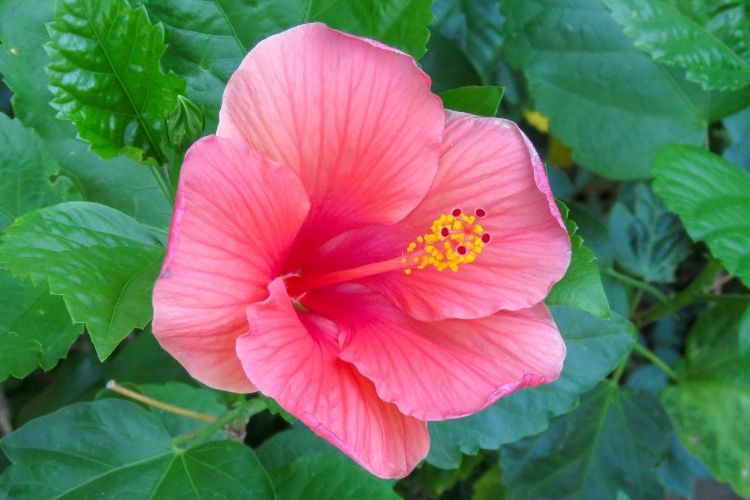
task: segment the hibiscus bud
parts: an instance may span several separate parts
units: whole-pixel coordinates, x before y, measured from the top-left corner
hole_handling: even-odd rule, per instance
[[[177,98],[177,104],[168,114],[166,119],[168,139],[171,145],[179,149],[185,149],[202,135],[204,124],[204,118],[200,107],[184,96],[179,95]]]

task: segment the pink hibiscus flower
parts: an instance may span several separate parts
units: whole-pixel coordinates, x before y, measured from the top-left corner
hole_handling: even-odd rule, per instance
[[[570,243],[539,158],[524,135],[513,122],[447,111],[430,89],[430,81],[411,57],[374,41],[335,31],[321,24],[307,24],[266,39],[250,52],[226,86],[217,135],[200,140],[188,151],[182,169],[165,262],[154,291],[154,332],[163,347],[182,363],[193,377],[217,389],[240,392],[261,391],[378,477],[404,477],[427,455],[429,444],[426,422],[468,415],[521,388],[550,382],[559,376],[565,354],[563,341],[542,300],[565,272],[570,258]]]

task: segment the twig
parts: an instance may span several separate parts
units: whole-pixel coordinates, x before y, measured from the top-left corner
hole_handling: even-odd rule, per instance
[[[113,379],[106,383],[106,388],[122,395],[150,406],[172,413],[207,422],[212,423],[216,421],[218,417],[190,410],[159,401],[126,388],[118,384]]]

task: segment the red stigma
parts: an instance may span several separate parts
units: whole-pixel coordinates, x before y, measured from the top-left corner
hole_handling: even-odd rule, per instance
[[[462,213],[461,209],[459,208],[457,208],[452,211],[452,215],[455,217],[459,217]]]
[[[456,250],[459,255],[465,255],[467,252],[467,250],[465,246],[461,245],[457,247]]]
[[[491,239],[491,235],[488,233],[484,233],[481,238],[482,240],[485,244],[490,242]]]
[[[481,218],[486,216],[486,212],[485,210],[481,208],[477,208],[475,211],[475,214],[476,216]]]
[[[450,233],[450,232],[449,228],[445,227],[444,226],[441,230],[441,235],[444,237],[448,237]]]

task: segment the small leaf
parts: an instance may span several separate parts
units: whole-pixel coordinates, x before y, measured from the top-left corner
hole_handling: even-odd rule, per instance
[[[576,406],[579,394],[590,389],[611,371],[630,349],[633,342],[632,324],[614,314],[609,321],[600,319],[578,309],[562,307],[553,307],[553,315],[565,341],[567,353],[563,370],[559,379],[551,384],[523,390],[505,397],[483,411],[465,418],[430,423],[431,449],[426,461],[440,468],[454,468],[460,465],[461,453],[474,454],[481,449],[496,449],[500,446],[540,432],[547,428],[551,417],[566,413]]]
[[[675,145],[663,148],[654,159],[652,170],[654,178],[653,189],[662,198],[669,209],[678,215],[692,239],[705,241],[714,256],[718,258],[729,272],[739,277],[745,284],[750,285],[750,174],[714,154],[699,148]]]
[[[2,449],[13,464],[0,476],[0,498],[118,498],[122,497],[141,498],[274,498],[274,493],[266,472],[250,448],[231,441],[213,441],[183,450],[173,446],[168,433],[156,417],[132,403],[115,399],[107,399],[89,403],[79,403],[32,421],[2,440]]]
[[[750,370],[739,354],[738,343],[741,318],[746,306],[739,304],[725,304],[714,307],[700,317],[689,333],[686,355],[687,361],[684,376],[678,385],[669,387],[662,393],[662,402],[683,444],[700,459],[717,479],[729,482],[740,496],[750,496],[750,456],[747,452],[750,447],[750,435],[747,431],[747,417],[750,413]]]
[[[626,33],[635,39],[636,46],[648,52],[656,61],[678,65],[686,69],[688,78],[703,85],[707,89],[737,89],[750,84],[750,24],[744,0],[705,0],[677,3],[661,0],[604,0],[605,4],[611,9],[615,20],[624,27]]]
[[[584,245],[583,239],[577,234],[578,228],[577,224],[568,218],[569,210],[564,205],[559,204],[571,239],[572,249],[571,263],[564,277],[553,288],[545,301],[549,305],[562,305],[576,307],[603,318],[609,317],[610,311],[609,304],[603,287],[599,270],[595,263],[596,259],[592,251]]]
[[[0,258],[14,274],[30,276],[34,282],[48,281],[52,294],[62,295],[74,321],[85,324],[101,360],[105,359],[126,335],[136,328],[143,328],[151,317],[151,292],[165,250],[155,232],[116,210],[104,206],[86,202],[68,202],[28,213],[7,229],[0,250]]]
[[[91,143],[93,150],[108,159],[124,152],[138,159],[143,155],[161,162],[164,156],[161,149],[166,142],[163,121],[165,112],[175,107],[177,95],[184,91],[185,81],[173,74],[164,74],[160,67],[160,59],[165,47],[162,27],[151,24],[144,8],[132,9],[126,0],[57,0],[53,21],[48,27],[51,41],[48,47],[50,57],[49,72],[53,99],[51,103],[59,112],[58,117],[74,122],[81,138]]]
[[[664,495],[656,473],[656,468],[669,447],[669,423],[656,398],[650,394],[607,383],[602,383],[583,397],[580,407],[566,415],[555,419],[549,429],[541,434],[502,449],[503,480],[506,486],[508,499],[525,498],[593,498],[603,500],[619,498],[618,490],[627,494],[628,498],[661,500]]]
[[[503,87],[497,86],[468,86],[449,90],[439,93],[445,107],[452,110],[470,113],[481,116],[494,117],[497,113],[503,93]]]
[[[178,96],[176,105],[168,114],[166,120],[168,138],[172,147],[179,151],[183,151],[201,136],[204,126],[204,120],[202,111],[196,104],[183,96]]]
[[[60,297],[52,296],[46,288],[35,286],[27,281],[12,277],[6,270],[0,269],[0,289],[3,295],[0,305],[0,382],[10,377],[23,378],[38,367],[48,370],[54,367],[60,358],[65,357],[71,345],[82,332],[82,326],[73,324],[63,302]]]
[[[690,242],[676,217],[667,211],[660,199],[644,183],[622,187],[618,202],[613,205],[608,217],[609,233],[615,244],[616,260],[625,270],[650,282],[671,283],[675,278],[674,274],[677,267],[691,252]]]

